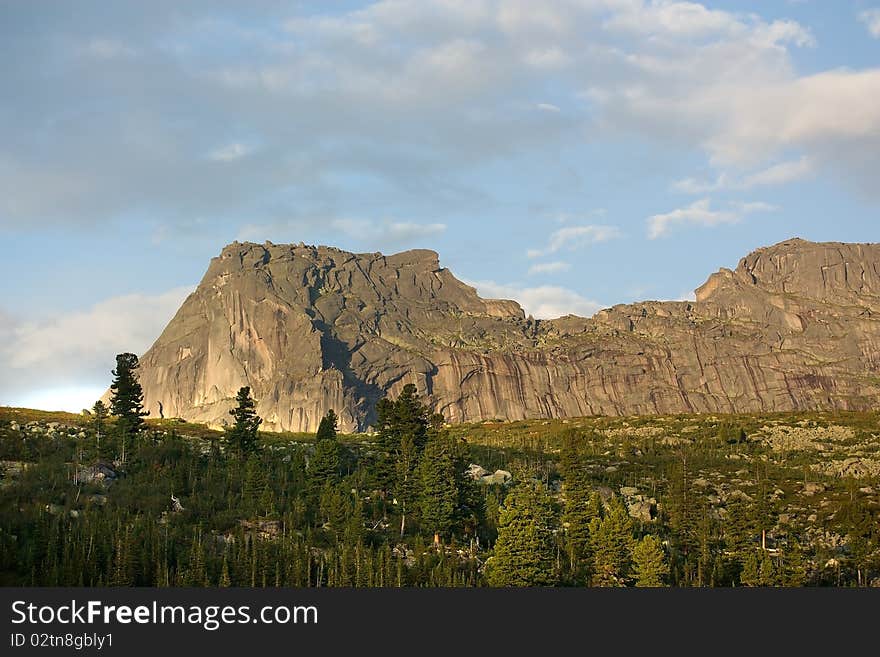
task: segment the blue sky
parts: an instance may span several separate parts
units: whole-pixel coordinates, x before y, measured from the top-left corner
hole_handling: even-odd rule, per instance
[[[814,240],[878,241],[880,136],[880,1],[677,2],[656,0],[386,0],[382,2],[156,2],[0,3],[0,85],[0,235],[5,246],[0,272],[5,282],[0,311],[0,403],[78,409],[91,404],[108,380],[115,352],[146,350],[224,243],[240,240],[329,244],[352,250],[393,252],[417,246],[436,249],[442,263],[485,295],[515,298],[537,317],[592,313],[599,307],[636,300],[685,298],[712,272],[758,247],[796,236]]]

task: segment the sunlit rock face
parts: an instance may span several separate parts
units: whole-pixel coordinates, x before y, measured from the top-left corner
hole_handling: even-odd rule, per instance
[[[160,401],[165,415],[222,426],[239,386],[250,385],[267,430],[314,431],[327,408],[336,409],[344,430],[365,430],[373,423],[375,401],[413,381],[448,421],[692,412],[736,412],[877,408],[880,390],[880,245],[817,243],[792,240],[748,254],[734,271],[720,270],[696,291],[697,302],[648,302],[611,307],[588,319],[573,316],[541,321],[527,317],[516,301],[486,300],[440,265],[435,251],[417,250],[386,256],[378,253],[354,254],[326,246],[232,243],[213,259],[203,279],[140,362],[146,406],[156,417]]]

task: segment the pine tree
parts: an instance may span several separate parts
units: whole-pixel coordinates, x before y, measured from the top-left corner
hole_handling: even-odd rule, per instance
[[[597,586],[624,586],[628,577],[634,541],[632,521],[624,504],[618,499],[612,500],[604,517],[600,519],[596,518],[590,523],[590,539],[594,565],[593,584]]]
[[[776,576],[774,567],[770,557],[765,551],[761,561],[759,572],[759,585],[767,587],[776,585]]]
[[[553,553],[553,530],[554,520],[550,498],[542,485],[523,483],[516,486],[508,493],[500,513],[498,535],[493,555],[486,564],[487,578],[490,586],[509,587],[549,586],[556,582]]]
[[[449,538],[459,519],[459,504],[461,500],[460,479],[457,469],[464,469],[456,457],[456,446],[454,440],[444,435],[437,435],[428,440],[419,467],[419,510],[422,527],[433,533],[435,545],[439,544],[441,537]]]
[[[807,566],[803,551],[798,541],[792,540],[788,548],[783,555],[781,574],[782,584],[787,587],[800,587],[805,585],[807,578]]]
[[[753,587],[758,586],[760,582],[759,565],[756,553],[753,549],[744,559],[742,571],[740,575],[740,580],[743,585]]]
[[[651,535],[646,535],[634,547],[632,556],[633,560],[633,571],[636,587],[662,587],[665,579],[668,575],[669,569],[659,540]]]
[[[591,491],[587,458],[582,447],[587,438],[572,433],[565,437],[562,450],[561,469],[564,482],[565,502],[563,518],[563,525],[565,529],[565,541],[570,570],[575,583],[584,584],[589,577],[592,558],[590,547],[590,524],[594,518],[601,518],[602,504],[597,493]]]
[[[101,400],[97,400],[92,409],[92,427],[95,432],[97,440],[100,441],[101,436],[106,432],[106,421],[109,416],[109,412],[105,404]],[[98,446],[101,444],[98,441]]]
[[[407,513],[417,497],[416,469],[422,452],[430,434],[431,423],[428,408],[424,406],[414,384],[406,384],[396,401],[382,399],[377,404],[378,445],[380,454],[376,464],[376,478],[381,489],[387,494],[392,494],[400,509],[400,536],[405,534]]]
[[[333,409],[329,409],[325,416],[321,419],[316,435],[316,441],[320,442],[322,440],[334,440],[337,438],[338,418]]]
[[[333,535],[336,540],[342,537],[346,526],[346,520],[350,510],[348,500],[350,493],[345,486],[335,485],[328,481],[324,485],[320,497],[319,511],[322,519]]]
[[[123,353],[116,356],[117,366],[112,372],[114,379],[110,386],[111,392],[111,399],[110,412],[119,419],[117,425],[124,436],[134,434],[140,431],[143,426],[143,417],[149,416],[149,412],[143,410],[143,391],[136,374],[139,364],[137,356],[131,353]]]
[[[378,434],[377,441],[381,454],[376,473],[380,484],[385,491],[393,491],[400,482],[401,474],[400,461],[411,461],[414,468],[416,459],[411,457],[420,454],[428,438],[429,423],[428,410],[422,403],[415,384],[406,384],[397,400],[381,399],[376,405]],[[410,469],[402,475],[412,474]]]
[[[225,439],[229,451],[240,459],[246,459],[258,449],[258,431],[262,420],[256,413],[255,409],[256,403],[250,396],[250,387],[245,386],[239,389],[236,398],[237,406],[228,413],[235,418],[234,424],[226,430]]]
[[[338,481],[340,466],[340,452],[337,440],[337,416],[331,408],[320,423],[316,436],[315,451],[309,462],[308,469],[309,487],[313,500],[319,495],[322,488],[326,483],[334,484]]]
[[[241,494],[241,505],[250,513],[256,513],[265,512],[265,509],[261,508],[265,503],[264,494],[268,486],[268,479],[263,465],[257,457],[253,454],[246,460],[244,478],[242,485]]]

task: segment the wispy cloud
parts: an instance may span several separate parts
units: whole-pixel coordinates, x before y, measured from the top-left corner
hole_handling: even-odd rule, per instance
[[[136,50],[127,45],[121,40],[110,38],[96,38],[91,40],[80,49],[80,52],[86,55],[97,59],[108,60],[124,57],[130,57],[136,55]]]
[[[572,266],[568,263],[563,261],[556,261],[552,262],[533,264],[528,271],[529,275],[558,273],[570,270]]]
[[[604,307],[600,304],[586,298],[574,291],[567,288],[555,286],[543,286],[531,287],[512,284],[500,284],[493,281],[477,281],[468,283],[476,288],[479,294],[485,298],[496,298],[511,299],[519,302],[528,315],[541,319],[552,319],[571,314],[586,317],[591,316]]]
[[[208,156],[211,160],[222,162],[230,162],[241,158],[252,152],[253,148],[241,142],[232,142],[210,152]]]
[[[702,181],[692,178],[687,178],[673,183],[673,190],[684,193],[698,195],[726,190],[748,190],[759,187],[775,186],[787,184],[805,178],[815,171],[814,161],[810,158],[805,156],[797,160],[785,161],[757,171],[740,178],[735,177],[723,172],[713,181]]]
[[[563,250],[574,251],[589,245],[604,242],[621,237],[622,233],[618,227],[607,225],[586,225],[582,226],[569,226],[556,230],[549,236],[547,244],[544,248],[527,250],[528,258],[535,258],[553,254]]]
[[[758,212],[767,212],[775,210],[774,206],[761,202],[734,203],[726,210],[712,210],[710,198],[703,198],[686,207],[677,209],[667,213],[654,215],[648,218],[648,238],[653,240],[668,234],[673,227],[683,225],[714,227],[723,224],[732,224],[740,222],[747,215]]]
[[[536,105],[537,109],[548,112],[557,113],[561,111],[559,107],[553,104],[545,103],[539,103]]]
[[[867,28],[870,34],[875,38],[880,38],[880,8],[871,8],[859,13],[859,19]]]

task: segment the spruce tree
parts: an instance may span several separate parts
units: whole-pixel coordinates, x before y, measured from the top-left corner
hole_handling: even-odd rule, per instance
[[[123,353],[116,356],[117,367],[112,371],[114,378],[111,384],[111,399],[110,412],[119,419],[117,425],[124,435],[135,434],[143,428],[143,417],[149,416],[149,412],[143,410],[143,390],[137,378],[136,370],[139,366],[138,357],[131,353]]]
[[[760,582],[759,565],[756,553],[753,549],[744,558],[742,571],[740,575],[740,580],[743,585],[753,587],[758,586]]]
[[[377,477],[382,488],[387,491],[393,491],[400,483],[401,477],[405,478],[411,473],[411,469],[401,473],[401,461],[410,462],[412,469],[427,440],[429,432],[429,410],[421,403],[421,399],[414,384],[406,384],[398,398],[393,401],[386,398],[379,401],[376,406],[378,434],[377,441],[381,454],[377,467]]]
[[[441,538],[448,538],[457,524],[461,494],[459,487],[460,479],[457,470],[463,466],[456,458],[455,444],[453,439],[444,435],[437,435],[428,440],[419,467],[419,509],[422,528],[433,534],[435,545],[439,543]]]
[[[246,386],[239,389],[236,398],[237,406],[228,412],[235,419],[234,424],[226,430],[225,438],[228,450],[240,459],[246,459],[258,449],[258,431],[262,420],[256,413],[255,409],[256,403],[250,396],[250,387]]]
[[[776,576],[775,569],[769,554],[765,551],[762,558],[759,570],[759,584],[765,587],[774,586],[776,583]]]
[[[382,399],[377,404],[378,447],[380,453],[374,470],[380,488],[395,499],[400,510],[400,536],[405,535],[407,512],[417,497],[416,471],[421,454],[430,434],[429,409],[423,404],[414,384],[406,384],[398,398],[393,401]]]
[[[320,423],[316,436],[315,451],[309,462],[308,469],[309,488],[314,500],[319,495],[322,488],[326,483],[334,484],[338,481],[340,466],[340,452],[337,440],[337,416],[331,408]]]
[[[98,438],[105,433],[106,427],[106,421],[109,416],[109,412],[105,404],[101,400],[97,400],[92,409],[92,426]]]
[[[265,513],[264,504],[265,504],[264,493],[268,486],[268,478],[263,464],[257,456],[251,453],[245,463],[245,470],[241,490],[241,506],[250,513]]]
[[[593,585],[607,587],[624,586],[628,578],[634,541],[632,533],[633,524],[626,507],[619,499],[612,499],[604,518],[594,519],[590,525],[590,539],[593,556],[594,577]]]
[[[781,575],[783,585],[787,587],[800,587],[805,585],[807,578],[807,565],[803,550],[798,541],[792,540],[787,550],[783,553]]]
[[[487,578],[490,585],[497,587],[512,587],[549,586],[557,581],[554,565],[554,540],[553,533],[554,519],[550,498],[541,484],[522,483],[516,486],[508,493],[500,512],[498,534],[493,555],[486,564]]]
[[[633,573],[635,577],[635,586],[644,588],[653,587],[663,587],[665,579],[668,575],[669,569],[665,561],[665,556],[659,540],[651,535],[646,535],[634,547],[632,556],[633,560]]]
[[[562,453],[561,466],[564,485],[565,501],[563,520],[565,531],[565,543],[571,575],[575,583],[584,584],[589,575],[592,558],[590,547],[589,527],[593,519],[601,517],[602,504],[598,494],[591,491],[589,472],[589,464],[583,449],[587,438],[571,433],[564,438]]]
[[[316,435],[316,441],[320,442],[322,440],[334,440],[337,438],[338,418],[334,410],[331,408],[321,420]]]

